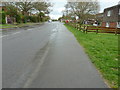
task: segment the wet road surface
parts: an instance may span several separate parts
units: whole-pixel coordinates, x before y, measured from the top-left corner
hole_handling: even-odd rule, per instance
[[[79,44],[71,32],[69,32],[63,24],[59,22],[53,22],[51,23],[46,23],[38,27],[25,30],[21,30],[8,34],[7,33],[5,37],[2,37],[2,68],[3,72],[2,77],[3,81],[3,88],[105,88],[107,87],[103,80],[94,66],[90,61],[90,60],[86,54],[85,54],[83,49]]]

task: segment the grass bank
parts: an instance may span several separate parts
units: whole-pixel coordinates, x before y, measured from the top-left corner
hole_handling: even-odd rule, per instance
[[[70,26],[65,24],[65,25],[74,35],[80,44],[84,47],[85,51],[91,59],[92,63],[94,63],[97,68],[101,73],[103,77],[109,85],[110,87],[114,88],[118,88],[118,36],[113,34],[102,34],[104,33],[100,34],[102,33],[97,34],[95,33],[91,33],[85,34]]]

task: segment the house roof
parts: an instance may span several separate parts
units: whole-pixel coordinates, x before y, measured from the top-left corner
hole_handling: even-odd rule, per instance
[[[103,10],[111,9],[116,7],[120,7],[120,4],[116,5],[115,5],[111,7],[106,8]]]

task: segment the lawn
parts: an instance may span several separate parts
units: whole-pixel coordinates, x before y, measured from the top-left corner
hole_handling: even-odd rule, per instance
[[[65,24],[65,25],[74,35],[78,41],[84,48],[86,53],[87,53],[91,60],[95,65],[102,75],[104,79],[108,84],[110,87],[114,88],[118,88],[118,35],[101,33],[97,34],[95,33],[91,33],[93,32],[86,34],[81,32],[74,28],[70,26]]]

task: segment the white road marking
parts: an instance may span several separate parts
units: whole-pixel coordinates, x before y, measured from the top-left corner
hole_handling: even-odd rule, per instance
[[[1,38],[13,35],[20,33],[22,32],[17,32],[9,35],[4,35],[0,36],[0,38]]]
[[[14,35],[20,33],[22,32],[17,32],[10,35]]]
[[[19,32],[21,31],[17,32],[13,33],[13,34],[0,36],[0,38],[2,38],[8,36],[14,35],[22,32]],[[26,30],[28,31],[32,31],[34,29],[28,29],[30,30]]]
[[[0,38],[2,38],[10,35],[2,35],[4,36],[0,36]]]
[[[26,31],[32,31],[34,29],[29,29]]]

